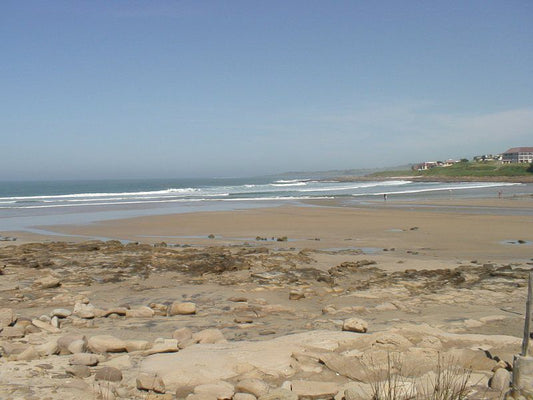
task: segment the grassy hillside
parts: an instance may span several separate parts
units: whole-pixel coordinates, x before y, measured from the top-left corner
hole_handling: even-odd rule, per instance
[[[461,162],[448,167],[437,167],[423,171],[414,171],[410,170],[398,171],[385,171],[370,175],[374,177],[396,177],[400,176],[455,177],[510,177],[533,176],[533,168],[528,164],[502,164],[498,162]]]

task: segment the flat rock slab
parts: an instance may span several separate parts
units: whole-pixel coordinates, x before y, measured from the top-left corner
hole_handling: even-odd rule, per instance
[[[188,386],[195,386],[229,379],[240,374],[243,367],[255,368],[264,373],[272,376],[285,377],[292,373],[291,356],[294,351],[302,351],[308,347],[326,350],[338,347],[339,343],[354,341],[359,335],[350,332],[332,331],[311,331],[281,337],[270,340],[257,342],[237,342],[213,344],[198,344],[190,346],[176,353],[166,354],[158,354],[147,357],[141,365],[141,372],[156,373],[163,379],[167,390],[175,390],[179,387]]]
[[[339,385],[335,383],[331,382],[310,381],[302,380],[296,380],[291,382],[291,390],[298,395],[299,398],[312,399],[331,399],[338,393],[339,389]]]

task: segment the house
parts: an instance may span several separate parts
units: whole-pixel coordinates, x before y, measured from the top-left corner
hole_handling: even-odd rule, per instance
[[[477,162],[492,161],[501,161],[502,159],[502,155],[500,154],[493,155],[491,154],[484,154],[486,155],[481,155],[473,157],[473,160]]]
[[[533,163],[533,147],[515,147],[517,148],[512,148],[503,153],[502,158],[502,163]]]

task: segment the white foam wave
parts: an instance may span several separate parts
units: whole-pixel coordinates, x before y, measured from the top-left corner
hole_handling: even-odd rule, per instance
[[[460,186],[461,185],[424,188],[407,190],[369,193],[352,194],[352,196],[357,197],[371,195],[381,196],[385,194],[391,195],[398,194],[410,194],[428,192],[460,190],[477,189],[484,188],[508,186],[522,185],[519,183],[480,183],[478,184],[471,184]]]
[[[273,183],[281,184],[294,183],[302,182],[306,182],[309,180],[303,179],[295,179],[291,180],[278,180]]]
[[[278,187],[285,187],[300,186],[304,186],[308,184],[305,182],[295,182],[293,183],[274,183],[270,184],[271,186]]]
[[[363,188],[368,188],[382,186],[398,186],[408,184],[413,182],[410,181],[385,181],[381,182],[359,182],[355,184],[349,185],[335,186],[331,186],[319,188],[312,188],[300,189],[297,191],[304,192],[311,192],[334,191],[338,191],[351,190]]]

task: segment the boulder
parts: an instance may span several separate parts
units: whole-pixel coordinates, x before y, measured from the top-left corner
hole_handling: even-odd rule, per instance
[[[95,376],[95,380],[99,381],[118,382],[122,380],[123,376],[122,377],[122,372],[118,369],[113,367],[107,366],[106,366],[97,370]]]
[[[85,345],[84,346],[85,348],[87,343],[87,339],[84,335],[76,334],[66,334],[68,335],[64,335],[57,339],[57,346],[59,350],[60,354],[71,354],[73,353],[69,350],[69,346],[74,342],[82,341]]]
[[[126,352],[126,342],[113,336],[109,335],[97,335],[92,337],[88,341],[88,347],[93,353]]]
[[[184,342],[184,341],[192,339],[193,335],[192,331],[189,328],[185,327],[181,328],[174,331],[172,337],[177,340],[178,340],[178,343]]]
[[[234,394],[234,388],[232,384],[222,381],[216,383],[199,385],[194,388],[194,394],[205,396],[207,398],[211,398],[219,400],[231,400]]]
[[[209,328],[211,329],[206,329],[193,334],[193,338],[196,342],[201,343],[223,343],[227,342],[222,332],[218,329],[214,328]]]
[[[91,319],[95,317],[95,309],[94,305],[90,304],[91,303],[86,304],[82,302],[77,302],[74,307],[72,314],[80,318],[87,319]]]
[[[336,395],[339,390],[338,384],[331,382],[312,381],[302,380],[295,380],[291,382],[292,392],[296,393],[299,398],[312,399],[332,399]]]
[[[128,353],[138,351],[142,351],[150,349],[153,345],[151,343],[145,340],[125,340],[126,350]]]
[[[257,397],[251,394],[247,393],[235,393],[233,400],[256,400],[257,398]]]
[[[137,389],[141,390],[152,391],[159,393],[165,393],[165,386],[163,380],[157,374],[149,373],[140,373],[136,380],[136,385]]]
[[[21,338],[25,336],[25,328],[20,326],[5,326],[0,333],[0,337],[3,338],[10,339],[17,338]]]
[[[155,314],[154,310],[148,307],[142,307],[134,309],[128,310],[127,310],[125,315],[129,318],[152,318]]]
[[[61,332],[59,328],[52,326],[50,323],[44,322],[38,319],[32,319],[32,324],[40,329],[44,330],[50,333],[57,333]]]
[[[60,280],[52,276],[48,276],[35,280],[33,284],[33,285],[42,289],[55,288],[60,286],[61,284]]]
[[[168,353],[175,352],[179,351],[178,342],[176,339],[165,339],[161,340],[157,340],[150,349],[146,350],[143,354],[146,356],[159,353]]]
[[[496,390],[502,393],[506,392],[509,388],[512,378],[510,372],[503,368],[498,368],[490,380],[489,385],[492,389]]]
[[[79,354],[74,354],[74,356],[68,361],[72,365],[76,365],[95,366],[97,365],[99,361],[97,356],[95,354],[85,353],[77,353]]]
[[[59,318],[66,318],[73,314],[72,313],[70,310],[62,308],[57,308],[59,309],[54,309],[50,314],[51,318],[55,316]]]
[[[0,329],[14,324],[15,323],[17,319],[16,315],[11,308],[0,308]]]
[[[56,340],[52,340],[47,342],[40,345],[35,346],[36,351],[38,352],[40,356],[48,356],[56,354],[60,353],[59,352],[59,348]]]
[[[78,339],[71,342],[68,346],[68,351],[73,354],[80,353],[84,353],[86,350],[87,341],[82,339]]]
[[[368,323],[365,321],[361,319],[357,318],[349,318],[351,319],[344,320],[342,328],[343,331],[347,331],[361,333],[366,333],[368,329]]]
[[[170,307],[169,311],[169,315],[171,316],[180,315],[189,315],[196,314],[196,312],[197,308],[195,303],[189,302],[174,302]]]
[[[235,390],[238,392],[246,393],[254,395],[255,397],[259,397],[268,393],[270,389],[268,384],[262,380],[258,379],[246,379],[239,381],[235,387]]]
[[[294,289],[289,292],[289,299],[292,300],[299,300],[305,298],[305,296],[304,292],[298,289]]]
[[[22,352],[16,356],[16,360],[19,361],[28,361],[40,358],[39,354],[35,348],[35,347],[30,345]]]
[[[272,390],[269,393],[259,397],[259,400],[298,400],[298,395],[295,393],[289,390],[281,388],[276,389]]]
[[[119,316],[124,316],[128,313],[127,312],[129,309],[125,307],[114,307],[104,311],[103,316],[105,317],[109,317],[111,314],[115,314]]]
[[[84,365],[69,365],[65,370],[66,373],[74,376],[80,378],[86,378],[90,376],[91,372],[88,366]]]

